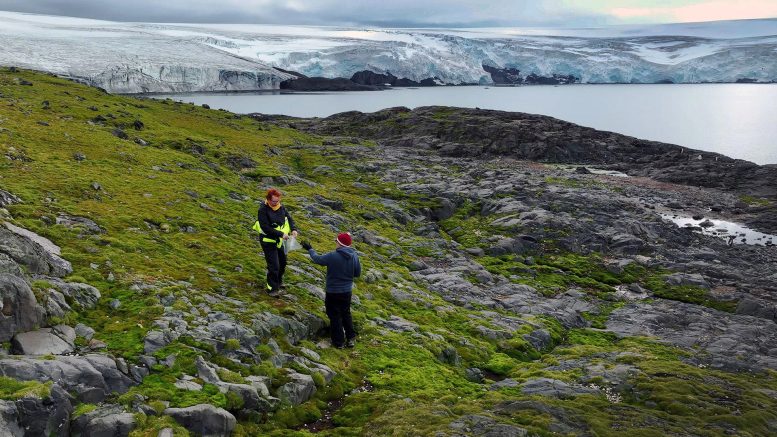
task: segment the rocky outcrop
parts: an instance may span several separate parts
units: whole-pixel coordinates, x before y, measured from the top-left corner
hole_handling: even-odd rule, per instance
[[[0,341],[8,341],[18,332],[24,332],[34,329],[42,324],[46,312],[37,302],[28,283],[18,276],[0,272]]]
[[[392,86],[395,87],[420,87],[435,86],[439,84],[437,78],[427,78],[420,81],[416,81],[406,78],[398,78],[389,72],[383,73],[376,73],[369,70],[363,70],[353,74],[350,80],[358,84],[382,87]]]
[[[57,356],[53,358],[10,357],[0,359],[0,375],[26,381],[52,382],[68,391],[73,392],[79,402],[95,403],[103,401],[106,397],[113,393],[124,393],[136,382],[120,370],[115,359],[105,355],[93,354],[82,356]]]
[[[66,276],[72,272],[72,268],[69,262],[60,257],[60,248],[47,239],[29,231],[7,222],[0,228],[0,252],[7,254],[19,264],[25,266],[28,272],[32,274],[60,277]]]
[[[236,424],[236,419],[232,414],[225,410],[213,406],[209,404],[200,404],[191,407],[183,408],[169,408],[164,410],[164,414],[170,416],[192,433],[206,437],[229,437]]]
[[[295,123],[301,129],[320,134],[352,135],[379,141],[387,147],[402,147],[435,151],[441,155],[455,157],[509,158],[544,162],[594,165],[622,172],[633,176],[648,177],[659,181],[726,190],[758,197],[777,199],[777,166],[763,166],[713,153],[689,149],[674,145],[638,139],[615,133],[595,130],[546,116],[477,109],[423,107],[412,110],[405,108],[391,108],[373,113],[345,112],[318,120],[302,120]],[[777,233],[777,221],[772,207],[749,207],[747,220],[767,232]]]
[[[302,78],[289,79],[280,83],[279,88],[283,90],[300,91],[378,91],[380,87],[356,83],[351,80],[343,78],[307,77],[300,77]]]
[[[483,70],[490,74],[492,80],[495,85],[548,85],[571,84],[580,82],[580,78],[573,76],[575,75],[555,74],[545,76],[534,73],[529,74],[525,77],[520,77],[520,69],[507,67],[503,68],[482,64]]]
[[[515,85],[523,83],[523,79],[520,75],[520,70],[513,68],[501,68],[484,64],[482,64],[482,68],[490,75],[493,83],[499,85]]]
[[[106,405],[72,419],[71,432],[72,437],[102,436],[121,437],[126,437],[135,429],[136,425],[135,416],[125,411],[121,406],[113,405]]]
[[[46,396],[40,397],[34,395],[26,396],[14,401],[0,401],[0,435],[11,437],[23,437],[46,436],[66,437],[70,436],[70,415],[73,410],[70,395],[58,385],[54,383]]]

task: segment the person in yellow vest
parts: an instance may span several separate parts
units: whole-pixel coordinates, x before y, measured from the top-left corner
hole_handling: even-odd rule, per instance
[[[298,231],[291,216],[281,203],[281,194],[276,188],[272,188],[267,191],[265,202],[258,208],[258,220],[261,237],[261,246],[263,250],[267,266],[266,287],[270,296],[277,296],[283,286],[283,276],[287,262],[286,253],[283,248],[284,242],[290,237],[298,236]]]

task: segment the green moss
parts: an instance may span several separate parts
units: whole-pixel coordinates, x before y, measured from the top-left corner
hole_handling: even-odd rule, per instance
[[[74,419],[82,415],[93,411],[97,409],[97,405],[93,404],[85,403],[84,404],[80,404],[76,407],[71,415],[71,418]]]
[[[225,342],[224,346],[225,350],[231,351],[238,350],[241,346],[239,340],[235,339],[227,339]]]
[[[27,397],[31,397],[43,399],[50,397],[51,382],[42,383],[37,381],[21,381],[0,375],[0,399],[7,400],[15,400]]]

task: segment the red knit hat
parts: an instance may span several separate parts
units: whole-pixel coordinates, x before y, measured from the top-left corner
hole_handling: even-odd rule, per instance
[[[336,240],[338,243],[344,246],[349,247],[351,246],[352,242],[351,234],[346,232],[342,233],[339,233]]]

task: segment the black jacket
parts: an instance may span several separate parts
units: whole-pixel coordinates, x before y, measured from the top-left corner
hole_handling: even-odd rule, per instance
[[[282,226],[287,217],[292,231],[297,230],[294,221],[283,205],[276,211],[273,211],[265,202],[259,206],[257,218],[263,233],[268,238],[278,239],[283,237],[283,233],[275,229],[276,226]]]

